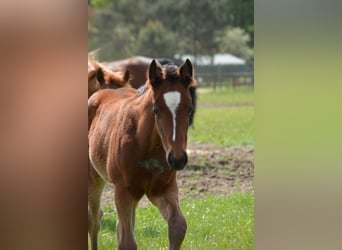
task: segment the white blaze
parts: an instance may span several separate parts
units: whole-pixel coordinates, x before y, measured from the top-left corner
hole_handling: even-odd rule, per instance
[[[176,135],[176,111],[180,102],[181,98],[180,97],[180,93],[176,91],[171,91],[173,92],[168,92],[163,95],[164,97],[165,102],[170,111],[172,115],[173,121],[173,135],[172,140],[175,141]]]

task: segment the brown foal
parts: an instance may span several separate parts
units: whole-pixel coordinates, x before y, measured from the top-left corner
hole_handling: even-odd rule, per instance
[[[144,87],[138,90],[131,88],[122,88],[114,90],[102,90],[97,92],[88,99],[89,131],[89,154],[90,160],[88,190],[88,228],[92,250],[97,249],[97,241],[102,213],[100,206],[100,199],[106,181],[113,183],[115,187],[115,203],[118,217],[117,230],[118,249],[137,249],[134,233],[135,217],[135,210],[140,199],[145,195],[157,207],[168,224],[169,249],[179,249],[185,236],[187,225],[179,207],[178,190],[176,179],[176,171],[184,168],[188,161],[186,152],[189,117],[193,109],[189,88],[195,85],[192,63],[188,60],[180,66],[170,64],[162,66],[153,59],[148,70],[148,78]]]

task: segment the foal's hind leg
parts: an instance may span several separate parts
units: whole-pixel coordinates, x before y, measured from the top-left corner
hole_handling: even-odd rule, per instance
[[[100,228],[102,213],[100,206],[101,195],[105,185],[105,181],[98,174],[91,165],[89,160],[88,167],[88,231],[90,238],[91,250],[98,250],[97,242],[98,244],[98,235]]]
[[[117,210],[118,218],[117,228],[117,232],[118,250],[136,250],[137,246],[134,237],[135,212],[136,207],[139,200],[134,199],[129,191],[125,188],[118,185],[115,188],[115,202]]]
[[[178,194],[178,188],[175,179],[171,184],[169,188],[161,196],[153,197],[149,197],[150,201],[157,206],[160,212],[165,219],[168,223],[168,227],[169,247],[170,250],[179,250],[184,239],[186,233],[187,225],[184,217],[179,207]]]

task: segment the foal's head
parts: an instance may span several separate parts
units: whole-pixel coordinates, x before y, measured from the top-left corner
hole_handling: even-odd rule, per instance
[[[165,151],[167,161],[171,168],[176,170],[180,170],[184,168],[188,160],[186,152],[187,138],[187,133],[190,115],[193,109],[191,97],[189,91],[189,86],[194,86],[195,82],[193,76],[193,68],[191,62],[187,59],[185,63],[179,66],[169,64],[162,66],[157,62],[153,60],[149,67],[148,76],[149,76],[148,83],[152,86],[153,94],[153,111],[155,115],[155,123]]]
[[[104,89],[109,88],[114,89],[123,87],[128,85],[128,83],[130,75],[128,71],[126,70],[123,75],[121,72],[114,72],[110,70],[103,65],[99,63],[95,62],[89,63],[88,61],[88,97],[95,92],[100,89]]]

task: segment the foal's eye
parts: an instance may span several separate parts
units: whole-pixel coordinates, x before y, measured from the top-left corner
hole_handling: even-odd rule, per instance
[[[160,112],[158,108],[154,105],[153,108],[153,112],[156,114],[154,115],[159,115]]]

